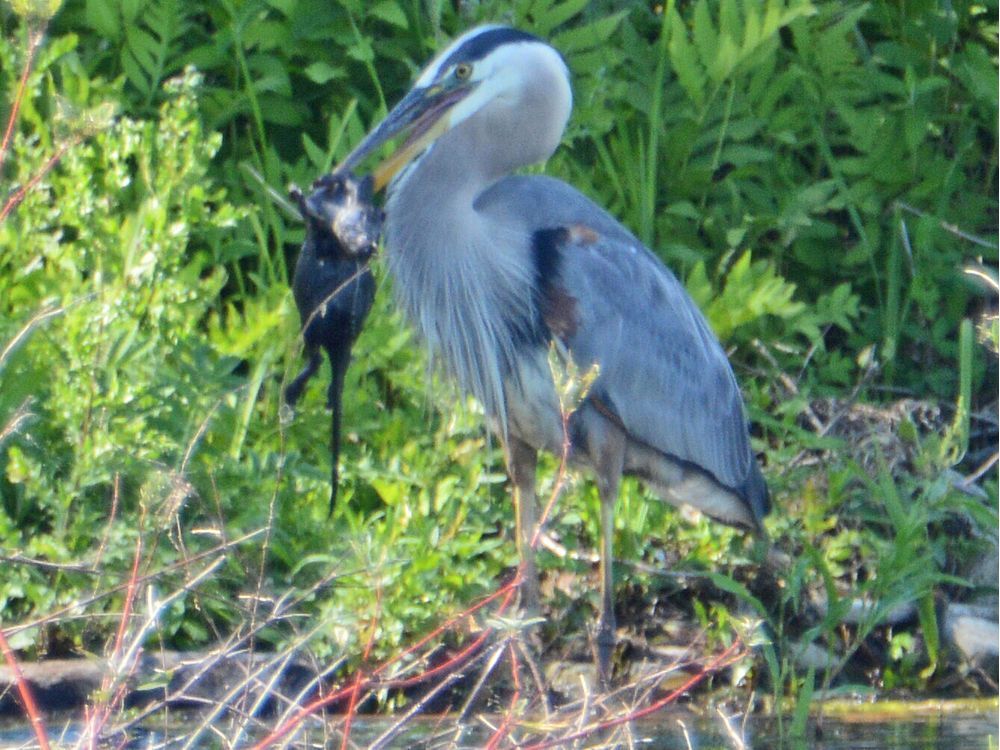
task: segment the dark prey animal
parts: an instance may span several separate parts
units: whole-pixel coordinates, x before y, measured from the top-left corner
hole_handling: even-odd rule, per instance
[[[331,482],[330,511],[335,507],[338,490],[338,469],[344,380],[352,347],[372,306],[375,284],[368,263],[376,248],[381,230],[382,214],[372,203],[372,177],[359,180],[347,172],[326,175],[314,181],[311,192],[307,197],[294,185],[289,192],[306,224],[306,236],[294,272],[292,290],[301,317],[307,362],[304,368],[285,390],[285,403],[294,408],[306,384],[321,364],[320,346],[325,350],[330,362],[332,374],[327,394],[327,407],[332,413],[331,440]]]

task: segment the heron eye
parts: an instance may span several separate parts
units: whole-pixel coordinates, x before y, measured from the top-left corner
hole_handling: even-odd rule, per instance
[[[472,70],[472,65],[468,63],[458,63],[454,69],[455,78],[461,81],[465,81],[471,76]]]

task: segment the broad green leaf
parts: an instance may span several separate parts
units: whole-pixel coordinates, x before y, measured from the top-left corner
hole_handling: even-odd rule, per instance
[[[325,84],[331,80],[346,77],[346,72],[343,68],[334,66],[325,61],[317,61],[308,65],[303,71],[308,79],[318,84]]]
[[[728,39],[735,47],[737,40],[742,37],[741,30],[743,26],[737,0],[719,0],[719,24],[718,22],[719,35],[721,39]]]
[[[577,51],[591,49],[605,43],[626,17],[627,13],[623,11],[605,17],[593,22],[561,32],[553,37],[553,43],[565,54],[570,54]]]
[[[670,13],[669,29],[670,33],[668,48],[671,64],[682,86],[688,95],[696,105],[700,106],[704,100],[704,75],[698,62],[696,51],[688,40],[686,27],[680,16],[673,7],[664,12]]]
[[[554,4],[543,13],[537,14],[533,31],[543,38],[551,37],[554,30],[579,14],[590,5],[590,0],[565,0]]]
[[[388,23],[400,29],[408,29],[409,25],[409,20],[397,0],[384,0],[371,6],[368,10],[368,14]]]
[[[694,43],[702,66],[708,66],[714,58],[718,43],[718,37],[710,12],[708,0],[697,0],[694,7],[692,29]]]
[[[102,36],[110,40],[118,40],[121,36],[123,29],[117,8],[119,4],[111,0],[87,0],[85,8],[85,17],[89,26],[95,30]]]

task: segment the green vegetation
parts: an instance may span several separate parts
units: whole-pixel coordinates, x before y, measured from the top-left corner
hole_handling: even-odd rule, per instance
[[[104,650],[116,631],[134,561],[160,593],[181,589],[204,555],[232,542],[219,569],[160,611],[154,642],[176,648],[207,648],[285,596],[307,617],[276,617],[252,633],[256,642],[280,648],[302,637],[319,660],[359,665],[374,620],[371,660],[385,659],[501,584],[517,562],[501,455],[472,402],[457,410],[449,384],[429,381],[424,355],[391,303],[391,282],[376,260],[379,293],[347,380],[341,502],[328,519],[328,420],[319,383],[309,388],[293,422],[280,409],[280,390],[301,365],[298,321],[287,284],[303,227],[268,195],[327,171],[402,94],[420,65],[451,35],[483,19],[510,22],[553,40],[573,71],[576,106],[563,147],[544,169],[575,184],[622,219],[683,278],[730,351],[747,399],[777,510],[767,524],[777,553],[766,563],[749,539],[703,520],[689,521],[627,482],[617,515],[622,617],[626,625],[679,619],[705,627],[709,650],[749,632],[747,618],[765,621],[759,657],[737,672],[780,701],[824,689],[976,692],[991,682],[947,651],[935,616],[943,601],[997,593],[971,570],[997,549],[996,392],[997,136],[997,2],[712,0],[664,4],[534,0],[451,3],[410,0],[65,0],[13,0],[0,6],[0,105],[17,123],[3,151],[0,256],[0,622],[13,644],[29,656]],[[574,582],[546,596],[560,630],[542,636],[562,649],[567,630],[581,636],[597,605],[590,554],[597,538],[596,492],[573,479],[557,502],[548,528],[567,554],[541,553],[542,570]],[[907,604],[917,613],[903,624],[885,625],[885,615]],[[540,494],[552,491],[557,465],[545,463]],[[830,657],[810,667],[800,656],[810,648]],[[661,577],[654,569],[689,572],[692,577]]]

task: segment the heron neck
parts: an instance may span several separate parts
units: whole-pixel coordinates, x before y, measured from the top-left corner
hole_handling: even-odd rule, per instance
[[[495,180],[470,172],[458,158],[453,158],[443,138],[392,185],[386,207],[386,251],[397,299],[410,320],[422,334],[434,358],[455,378],[462,390],[475,396],[502,427],[507,423],[503,383],[512,370],[517,348],[533,337],[536,317],[533,313],[534,266],[531,257],[531,236],[524,228],[501,224],[474,209],[475,198]]]

